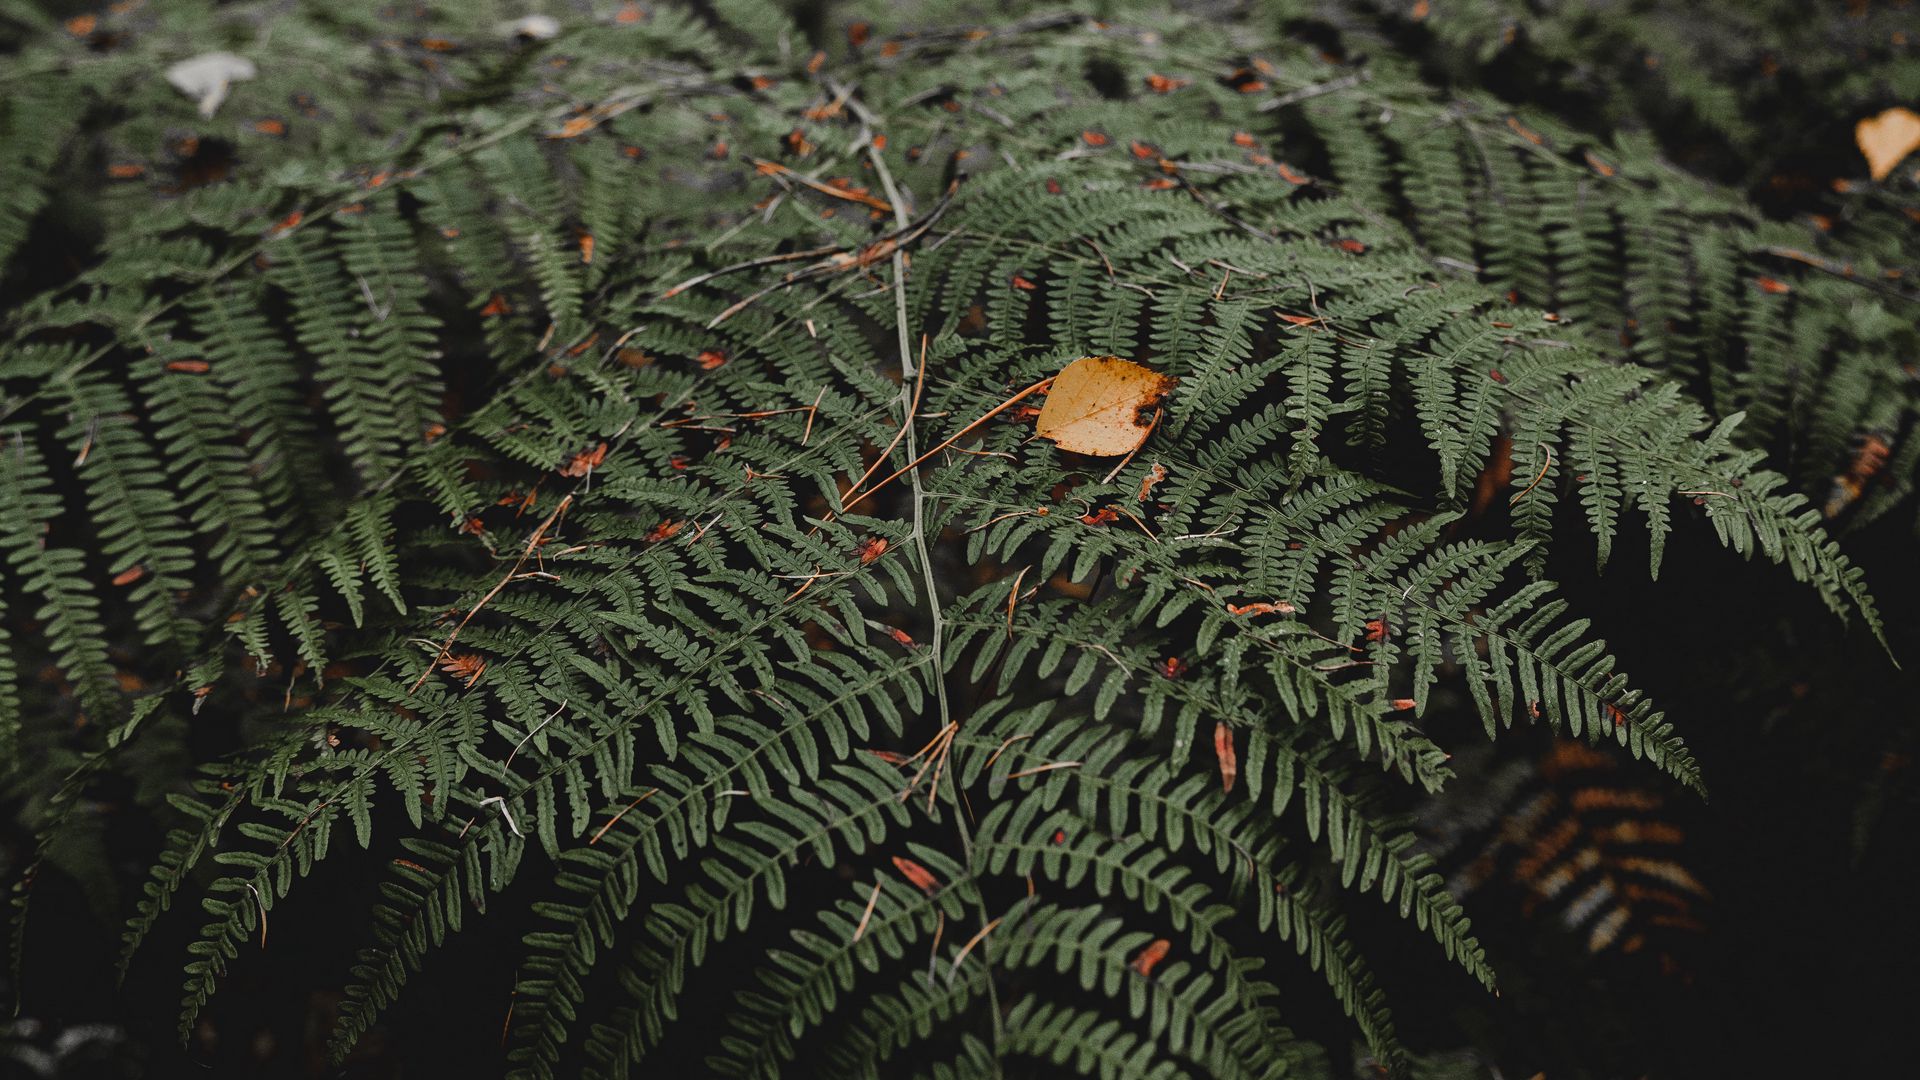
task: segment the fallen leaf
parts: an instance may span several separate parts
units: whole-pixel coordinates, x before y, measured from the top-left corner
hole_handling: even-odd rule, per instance
[[[929,895],[938,890],[939,886],[938,879],[926,868],[913,860],[898,856],[892,856],[892,863],[909,882]]]
[[[1876,116],[1859,121],[1856,127],[1856,143],[1868,162],[1870,177],[1876,181],[1884,180],[1905,157],[1920,147],[1920,115],[1908,108],[1896,107],[1885,110]]]
[[[504,21],[496,24],[496,32],[505,37],[518,37],[530,40],[548,40],[558,36],[561,28],[559,22],[551,16],[536,14],[509,21]]]
[[[1129,965],[1135,972],[1144,977],[1149,976],[1156,965],[1164,959],[1170,951],[1171,944],[1168,939],[1156,939],[1139,953]]]
[[[561,475],[572,477],[588,475],[595,468],[604,462],[608,449],[608,444],[602,441],[595,449],[578,453],[560,470]]]
[[[1118,521],[1120,515],[1113,507],[1103,507],[1096,511],[1081,515],[1079,520],[1090,526],[1104,526]]]
[[[1238,615],[1291,614],[1297,610],[1291,603],[1283,601],[1274,602],[1257,602],[1246,604],[1227,604],[1226,609],[1229,614]]]
[[[1153,428],[1151,413],[1169,394],[1178,380],[1118,357],[1084,357],[1069,364],[1054,379],[1036,425],[1036,435],[1053,441],[1064,451],[1098,456],[1119,456],[1135,452]]]
[[[199,55],[172,65],[165,72],[166,80],[181,92],[196,100],[201,116],[211,118],[225,98],[233,82],[251,79],[258,73],[253,61],[229,52],[217,51]]]
[[[862,565],[868,565],[880,558],[889,548],[889,541],[882,537],[869,537],[861,542],[856,549],[858,557]]]
[[[1231,793],[1237,777],[1237,757],[1232,729],[1222,720],[1216,723],[1214,742],[1222,783],[1223,793]]]

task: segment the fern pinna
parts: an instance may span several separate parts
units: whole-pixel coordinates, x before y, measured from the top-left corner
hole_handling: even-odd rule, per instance
[[[1634,146],[1599,146],[1480,101],[1441,98],[1396,64],[1340,64],[1242,19],[1202,20],[1143,7],[1092,19],[1051,13],[900,34],[861,22],[815,51],[771,5],[733,0],[693,10],[615,6],[550,26],[415,26],[372,8],[346,57],[379,92],[331,103],[304,45],[233,90],[188,149],[166,125],[196,126],[185,98],[96,134],[123,191],[100,259],[14,309],[4,359],[6,617],[19,634],[0,658],[0,740],[67,784],[45,810],[54,836],[91,776],[218,713],[246,737],[198,773],[125,933],[127,964],[161,923],[194,922],[179,1024],[185,1035],[233,966],[272,958],[267,916],[329,859],[378,866],[379,883],[330,1044],[344,1058],[504,896],[538,892],[502,1011],[515,1075],[627,1075],[685,1032],[697,999],[705,1068],[722,1075],[1276,1075],[1329,1069],[1325,1049],[1294,1033],[1276,982],[1315,972],[1376,1063],[1408,1065],[1368,952],[1400,944],[1348,932],[1352,904],[1384,903],[1489,990],[1496,975],[1405,816],[1405,791],[1440,792],[1455,770],[1423,721],[1435,686],[1463,687],[1489,738],[1521,721],[1626,750],[1696,789],[1701,765],[1546,574],[1550,548],[1641,549],[1656,574],[1670,530],[1711,530],[1728,549],[1782,563],[1836,613],[1881,632],[1873,600],[1810,501],[1862,437],[1911,447],[1912,390],[1892,394],[1904,331],[1868,311],[1821,359],[1850,390],[1809,416],[1773,349],[1832,330],[1832,309],[1747,287],[1773,235]],[[993,410],[1082,355],[1126,357],[1180,379],[1149,439],[1124,461],[1071,456],[1029,436],[1030,409]],[[26,56],[97,102],[131,75],[126,57],[89,65],[52,29]],[[1766,279],[1818,297],[1858,287],[1777,258]],[[1882,514],[1910,496],[1910,471],[1889,470],[1857,513]],[[218,183],[187,167],[215,137],[237,150]],[[327,110],[356,108],[368,124],[322,128]],[[1811,446],[1780,473],[1765,448]]]

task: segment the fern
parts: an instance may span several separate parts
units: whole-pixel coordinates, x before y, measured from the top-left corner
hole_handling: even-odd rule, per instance
[[[1370,894],[1485,989],[1497,972],[1404,811],[1450,784],[1448,694],[1496,740],[1518,723],[1616,746],[1700,791],[1704,767],[1548,571],[1644,550],[1657,576],[1670,534],[1687,532],[1783,566],[1835,614],[1887,636],[1864,575],[1824,526],[1907,507],[1912,471],[1844,471],[1867,434],[1909,466],[1916,398],[1897,361],[1912,337],[1884,294],[1782,257],[1783,228],[1632,144],[1608,144],[1470,92],[1443,95],[1393,56],[1348,72],[1244,14],[1212,21],[1128,3],[1100,22],[1054,14],[910,35],[868,26],[819,58],[772,4],[572,14],[552,39],[463,22],[402,42],[374,8],[339,15],[343,69],[373,85],[364,123],[274,143],[258,114],[316,61],[301,46],[205,125],[248,148],[225,181],[109,206],[97,263],[11,309],[0,502],[8,637],[0,656],[0,753],[54,740],[64,711],[115,724],[96,769],[208,705],[243,737],[168,796],[177,817],[126,928],[122,968],[149,961],[155,931],[195,906],[179,1015],[184,1037],[317,867],[358,866],[378,879],[329,1047],[338,1060],[436,981],[453,940],[527,897],[503,1059],[515,1076],[631,1075],[690,1037],[690,998],[724,1000],[699,1053],[721,1075],[994,1075],[1007,1060],[1106,1077],[1326,1075],[1325,1032],[1294,1032],[1281,986],[1321,982],[1375,1062],[1396,1075],[1415,1067],[1369,959],[1397,942],[1348,914]],[[1145,445],[1119,463],[1064,455],[994,408],[1083,355],[1125,355],[1181,380]],[[109,102],[132,75],[50,37],[29,47],[76,96]],[[106,145],[136,146],[173,102],[86,129]],[[70,153],[37,148],[9,165],[45,188]],[[0,222],[0,260],[34,214],[30,199]],[[23,685],[20,671],[46,665],[64,686]],[[1825,512],[1836,474],[1860,489]]]

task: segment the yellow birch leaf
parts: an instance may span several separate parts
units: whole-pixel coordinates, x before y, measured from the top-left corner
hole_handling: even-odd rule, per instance
[[[1045,404],[1037,419],[1036,434],[1055,442],[1064,451],[1095,456],[1122,456],[1138,449],[1152,429],[1154,411],[1179,380],[1115,356],[1083,357],[1067,365],[1054,379]]]
[[[1884,111],[1877,116],[1859,121],[1856,127],[1856,143],[1868,162],[1871,178],[1876,181],[1884,180],[1902,160],[1920,146],[1920,114],[1903,107],[1894,107]]]

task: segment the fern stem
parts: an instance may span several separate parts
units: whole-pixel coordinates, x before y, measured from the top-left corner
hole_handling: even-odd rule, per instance
[[[953,725],[945,682],[944,643],[944,616],[926,540],[924,494],[919,468],[914,412],[919,398],[914,388],[923,374],[916,369],[910,343],[903,243],[891,251],[897,344],[901,367],[901,406],[903,410],[904,449],[911,463],[908,468],[911,496],[912,527],[911,541],[920,566],[931,626],[929,643],[940,730],[948,730]],[[881,151],[873,144],[874,115],[850,92],[846,103],[863,124],[862,142],[894,212],[897,229],[904,234],[911,226],[911,215]],[[999,1050],[1003,1037],[1001,1012],[992,971],[991,947],[984,939],[992,924],[983,895],[976,890],[974,898],[981,927],[979,945],[986,974],[985,985],[992,1028],[995,1068],[998,1074]],[[958,836],[968,870],[977,871],[971,834],[960,800],[956,778],[950,798]]]

